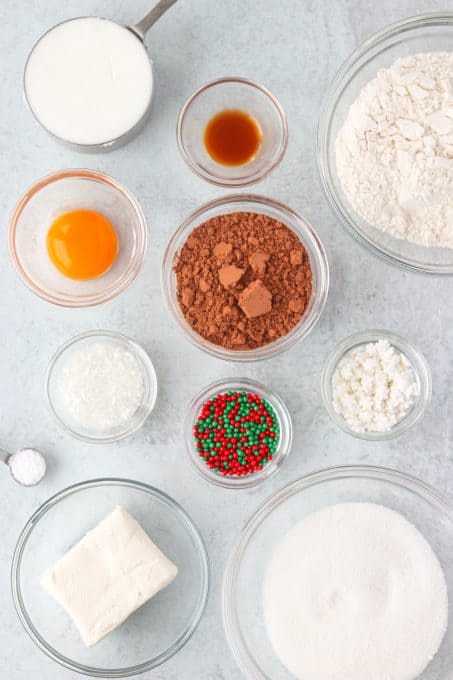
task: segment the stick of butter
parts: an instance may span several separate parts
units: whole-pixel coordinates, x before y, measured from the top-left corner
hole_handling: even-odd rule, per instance
[[[42,586],[69,614],[76,624],[86,645],[92,647],[123,622],[132,613],[174,580],[178,569],[159,549],[148,536],[137,521],[122,506],[117,506],[109,515],[87,534],[53,566],[44,572],[40,580]]]

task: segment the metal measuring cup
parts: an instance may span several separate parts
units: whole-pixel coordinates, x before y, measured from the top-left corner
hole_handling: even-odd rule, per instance
[[[66,145],[76,150],[87,152],[96,152],[111,149],[125,144],[138,134],[148,119],[152,106],[154,91],[154,87],[152,87],[150,98],[147,106],[141,118],[128,130],[116,138],[97,144],[82,144],[69,141],[57,135],[50,130],[42,123],[34,112],[27,95],[26,82],[26,76],[27,68],[30,58],[40,41],[49,33],[62,24],[82,18],[100,18],[98,17],[74,17],[57,24],[44,33],[34,45],[28,56],[24,71],[23,84],[23,89],[25,100],[32,114],[37,122],[50,134],[56,139]],[[137,23],[133,25],[127,25],[116,22],[118,25],[131,31],[143,45],[144,50],[146,51],[144,40],[147,32],[156,22],[177,0],[159,0],[155,6]],[[147,53],[150,64],[152,74],[153,72],[153,62]]]

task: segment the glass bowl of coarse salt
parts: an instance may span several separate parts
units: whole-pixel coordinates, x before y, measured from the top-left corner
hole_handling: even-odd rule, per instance
[[[325,363],[321,380],[322,399],[329,414],[336,424],[349,434],[358,438],[378,441],[391,439],[403,433],[419,421],[428,405],[431,397],[432,385],[430,368],[422,353],[400,336],[381,330],[367,330],[352,335],[344,339],[333,348]]]
[[[451,621],[452,603],[447,601],[453,590],[453,564],[451,559],[453,535],[453,508],[451,502],[423,481],[397,471],[371,466],[339,466],[302,476],[269,496],[256,510],[240,531],[225,568],[222,597],[223,620],[227,640],[235,660],[245,677],[257,680],[281,680],[333,678],[337,680],[381,680],[385,677],[397,680],[445,680],[453,675],[453,626]]]
[[[436,275],[453,275],[453,194],[451,190],[453,142],[453,96],[450,81],[453,64],[453,11],[442,11],[404,19],[384,28],[363,42],[344,63],[334,78],[324,98],[319,121],[317,145],[318,168],[325,195],[338,221],[354,239],[377,257],[405,269]]]
[[[89,331],[72,337],[58,349],[50,361],[45,380],[46,397],[51,412],[60,426],[74,437],[93,443],[110,443],[128,436],[140,428],[153,409],[157,395],[157,377],[152,361],[142,347],[124,335],[109,331]]]

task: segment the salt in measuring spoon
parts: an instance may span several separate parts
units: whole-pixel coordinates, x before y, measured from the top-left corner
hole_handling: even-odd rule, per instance
[[[153,64],[143,43],[148,30],[177,0],[160,0],[146,16],[135,25],[125,25],[113,20],[92,16],[70,18],[52,27],[36,42],[29,55],[25,66],[23,84],[25,100],[38,123],[57,140],[77,150],[89,152],[107,150],[128,142],[142,129],[150,113],[154,91]],[[91,21],[92,30],[94,22],[99,22],[103,40],[95,40],[96,46],[107,40],[105,50],[119,48],[121,59],[116,58],[112,64],[112,53],[107,64],[95,49],[95,57],[90,51],[93,47],[93,36],[86,32]],[[62,64],[58,54],[67,54],[63,82],[61,72]],[[101,99],[102,83],[109,89]],[[92,74],[92,81],[87,81],[86,74],[87,68]],[[85,102],[82,110],[76,109],[79,101]],[[131,34],[138,39],[138,43],[126,37]],[[116,122],[112,123],[112,111],[116,113]],[[86,48],[81,52],[79,46],[82,42]],[[104,34],[104,29],[108,31],[110,42]],[[97,69],[97,56],[100,60],[101,66]],[[134,88],[129,90],[130,83],[136,83]],[[87,83],[88,91],[82,83]]]
[[[6,451],[0,449],[0,462],[6,464],[9,468],[12,478],[20,485],[28,487],[38,484],[45,476],[47,464],[44,457],[38,450],[27,447],[19,450],[12,454]],[[20,463],[26,463],[28,458],[29,465],[32,460],[35,466],[34,474],[30,474],[29,478],[21,474],[19,467]]]

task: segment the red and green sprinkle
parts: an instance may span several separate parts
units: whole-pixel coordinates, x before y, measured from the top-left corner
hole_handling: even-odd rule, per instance
[[[204,403],[193,429],[193,434],[197,451],[207,466],[217,473],[228,476],[244,476],[261,470],[269,463],[278,447],[280,436],[278,420],[274,409],[268,402],[255,393],[243,391],[230,391],[216,395]]]

